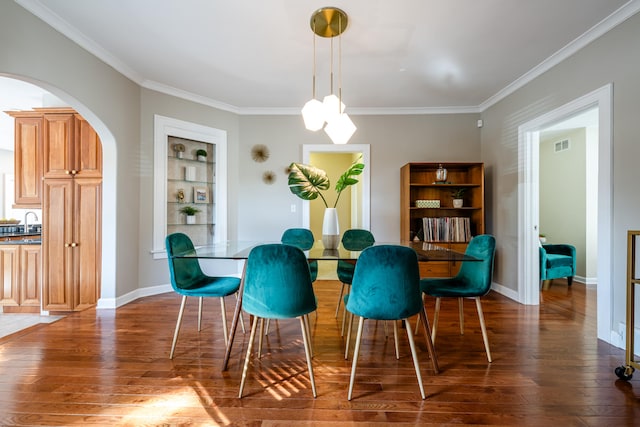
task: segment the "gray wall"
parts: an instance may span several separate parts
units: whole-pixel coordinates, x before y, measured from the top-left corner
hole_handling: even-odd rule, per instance
[[[548,243],[564,243],[574,245],[576,249],[576,275],[584,280],[586,276],[586,137],[586,129],[582,128],[555,134],[549,138],[541,134],[539,159],[539,191],[540,195],[539,208],[539,214],[540,232],[545,234]],[[563,139],[570,139],[570,149],[563,151],[555,152],[555,143]]]
[[[504,286],[515,290],[517,286],[517,254],[518,126],[608,84],[613,83],[613,256],[613,323],[624,322],[626,294],[626,230],[639,227],[640,198],[637,188],[637,163],[640,158],[640,145],[638,141],[638,113],[640,109],[640,51],[637,44],[640,39],[640,15],[636,15],[500,102],[485,110],[481,115],[485,125],[482,130],[482,159],[493,172],[488,187],[488,205],[492,216],[488,231],[496,235],[498,244],[496,259],[495,281]]]

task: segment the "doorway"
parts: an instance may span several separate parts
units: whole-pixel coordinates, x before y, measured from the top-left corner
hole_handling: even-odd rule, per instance
[[[538,246],[540,229],[539,214],[539,155],[541,131],[589,109],[597,108],[598,125],[597,170],[597,234],[598,238],[597,253],[597,338],[610,343],[612,330],[611,317],[612,274],[611,267],[612,241],[611,231],[612,225],[611,211],[612,179],[612,145],[611,130],[612,86],[608,85],[528,122],[519,127],[519,174],[518,209],[518,296],[520,303],[538,305],[540,301],[539,287]]]

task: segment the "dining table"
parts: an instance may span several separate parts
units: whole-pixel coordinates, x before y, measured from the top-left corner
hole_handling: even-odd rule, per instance
[[[242,241],[227,241],[214,243],[210,245],[196,246],[195,250],[173,254],[172,258],[191,258],[206,259],[235,260],[240,261],[248,259],[251,250],[257,245],[282,242],[256,241]],[[449,249],[436,243],[413,240],[414,241],[376,242],[372,245],[381,245],[390,244],[410,247],[415,250],[419,261],[425,262],[442,261],[479,261],[479,259],[467,254]],[[340,260],[356,263],[361,251],[348,250],[340,244],[336,249],[326,249],[321,241],[317,240],[311,249],[303,251],[309,261],[335,261]],[[226,371],[241,313],[245,271],[247,263],[245,261],[241,277],[241,282],[235,307],[222,367],[222,371]],[[435,366],[437,366],[434,353],[430,351]]]

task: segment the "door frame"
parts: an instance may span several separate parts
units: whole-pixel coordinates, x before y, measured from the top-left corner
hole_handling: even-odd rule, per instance
[[[330,144],[304,144],[302,147],[302,162],[309,165],[311,153],[338,153],[342,154],[347,153],[362,153],[362,162],[365,166],[359,180],[362,186],[361,196],[362,198],[362,208],[359,213],[359,221],[363,228],[369,230],[371,226],[370,221],[370,171],[371,167],[370,158],[370,144],[352,144],[338,145]],[[309,201],[303,201],[302,206],[302,227],[306,228],[310,228],[310,208]]]
[[[518,131],[518,181],[518,299],[522,304],[536,305],[540,304],[539,281],[539,237],[539,138],[541,130],[590,108],[598,107],[598,217],[597,312],[597,337],[610,343],[612,339],[612,280],[612,189],[612,84],[609,84],[519,126]]]

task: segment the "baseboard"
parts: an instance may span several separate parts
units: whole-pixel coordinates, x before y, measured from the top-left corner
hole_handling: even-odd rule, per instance
[[[115,309],[140,298],[164,293],[171,292],[172,288],[170,284],[162,285],[140,288],[116,298],[100,298],[97,305],[96,309]]]
[[[492,284],[491,289],[504,296],[513,300],[517,302],[519,302],[518,298],[518,294],[517,291],[511,289],[503,286],[495,282],[492,282]]]

